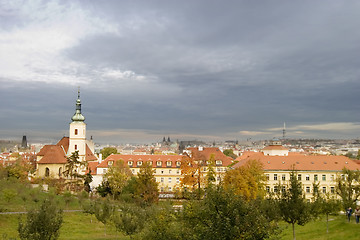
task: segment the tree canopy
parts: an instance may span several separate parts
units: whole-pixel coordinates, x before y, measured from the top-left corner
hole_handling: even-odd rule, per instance
[[[102,158],[105,159],[112,154],[118,154],[118,152],[116,148],[114,147],[106,147],[100,150],[101,155],[102,153]]]
[[[264,191],[264,182],[266,179],[264,173],[262,164],[256,160],[250,160],[240,167],[229,171],[226,173],[223,184],[225,188],[229,190],[231,189],[235,194],[243,196],[245,199],[250,200],[257,198],[258,196],[263,197],[265,192]]]

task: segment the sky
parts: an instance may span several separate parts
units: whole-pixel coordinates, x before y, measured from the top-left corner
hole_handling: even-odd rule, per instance
[[[360,0],[329,0],[225,1],[205,0],[183,1],[172,0],[115,1],[82,1],[0,0],[0,139],[20,139],[25,134],[30,142],[43,141],[55,142],[63,136],[68,136],[69,124],[74,113],[78,87],[81,91],[82,113],[86,117],[87,133],[98,143],[147,143],[161,141],[164,136],[172,139],[213,141],[280,138],[286,122],[286,136],[290,138],[358,138],[360,134],[360,30]]]

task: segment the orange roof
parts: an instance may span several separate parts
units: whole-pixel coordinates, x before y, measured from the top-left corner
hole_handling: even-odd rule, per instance
[[[86,145],[85,160],[87,161],[91,161],[98,160],[96,156],[94,155],[90,149],[86,143]]]
[[[266,156],[262,153],[254,154],[237,158],[238,162],[232,167],[236,168],[241,166],[250,160],[259,160],[263,165],[265,171],[274,170],[291,170],[294,165],[296,170],[315,171],[340,171],[344,168],[355,170],[359,169],[358,163],[344,156],[336,156],[308,155],[294,154],[287,156]]]
[[[37,155],[38,156],[43,156],[43,158],[39,161],[37,162],[40,164],[62,164],[67,162],[67,158],[65,154],[63,149],[60,146],[56,145],[45,145],[40,151]]]
[[[231,164],[232,162],[232,158],[227,156],[217,148],[216,147],[202,148],[204,149],[200,151],[198,148],[192,147],[187,149],[193,152],[191,153],[197,155],[196,157],[201,159],[199,160],[209,160],[212,153],[213,155],[214,153],[215,161],[220,159],[223,163],[222,166],[227,166]]]
[[[61,146],[65,149],[64,150],[66,154],[68,152],[69,144],[69,137],[64,137],[55,145],[60,146]]]
[[[91,171],[91,175],[96,175],[96,169],[99,163],[96,161],[92,162],[88,162],[88,166],[86,171],[86,175],[89,171],[90,169]]]

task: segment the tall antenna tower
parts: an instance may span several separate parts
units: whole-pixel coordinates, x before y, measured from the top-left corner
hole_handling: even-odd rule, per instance
[[[283,139],[285,139],[286,135],[286,125],[284,121],[283,132]]]

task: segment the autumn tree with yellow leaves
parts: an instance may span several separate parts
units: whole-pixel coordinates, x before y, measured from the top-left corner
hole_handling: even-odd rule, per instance
[[[243,196],[247,200],[252,200],[257,198],[258,196],[263,197],[265,193],[264,184],[266,179],[264,173],[262,164],[256,160],[250,160],[243,165],[238,168],[228,171],[225,176],[223,183],[225,189],[232,190],[235,194]]]

